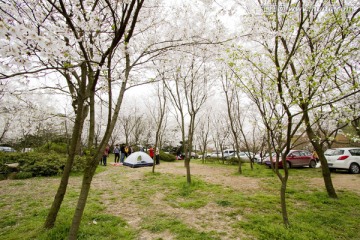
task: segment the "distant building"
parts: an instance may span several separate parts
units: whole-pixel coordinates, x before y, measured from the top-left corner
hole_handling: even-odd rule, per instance
[[[348,136],[341,131],[338,131],[340,132],[336,135],[335,139],[332,140],[331,145],[332,148],[349,147],[360,147],[360,143],[358,141],[357,143],[352,141]],[[294,136],[292,140],[294,150],[295,149],[305,149],[309,150],[313,149],[313,147],[306,134],[305,134],[301,136]],[[326,144],[325,147],[327,147]]]

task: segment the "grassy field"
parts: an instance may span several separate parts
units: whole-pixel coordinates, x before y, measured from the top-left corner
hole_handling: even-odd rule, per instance
[[[252,171],[248,165],[243,165],[243,175],[236,174],[237,166],[231,166],[214,163],[202,164],[199,160],[191,161],[192,177],[192,185],[186,185],[185,170],[182,163],[162,163],[156,167],[156,173],[152,173],[150,168],[131,169],[127,167],[99,166],[92,187],[83,218],[78,239],[251,239],[360,239],[360,196],[358,188],[354,190],[341,188],[336,189],[339,197],[335,200],[328,198],[321,179],[321,170],[317,168],[290,169],[290,175],[287,192],[287,206],[291,227],[287,229],[283,227],[279,196],[280,182],[271,170],[257,164]],[[66,239],[80,189],[81,176],[71,176],[69,187],[54,229],[45,231],[42,227],[60,180],[60,177],[0,181],[0,239]],[[360,175],[334,173],[334,183],[337,178],[360,185]]]

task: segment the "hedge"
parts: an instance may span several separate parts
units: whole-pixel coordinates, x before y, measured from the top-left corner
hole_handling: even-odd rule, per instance
[[[63,171],[67,158],[66,154],[50,153],[41,153],[37,152],[19,153],[4,153],[0,152],[0,175],[1,173],[0,179],[8,175],[16,169],[10,168],[5,164],[14,163],[19,163],[19,167],[17,169],[19,176],[14,178],[23,178],[31,176],[33,177],[38,176],[49,176],[60,175]],[[74,164],[72,168],[72,172],[81,172],[85,167],[85,157],[77,156],[74,161]]]

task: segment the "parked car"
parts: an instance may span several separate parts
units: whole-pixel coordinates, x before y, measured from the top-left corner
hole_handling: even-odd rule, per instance
[[[356,174],[360,173],[360,148],[359,148],[353,147],[355,148],[337,148],[329,149],[324,152],[328,165],[329,169],[332,170],[340,169],[347,170],[351,173]]]
[[[259,153],[260,154],[256,154],[254,157],[254,162],[260,164],[265,164],[265,161],[269,161],[270,157],[269,159],[269,153],[266,153],[262,155]],[[277,156],[276,155],[276,153],[272,152],[273,157]]]
[[[250,162],[250,159],[254,159],[255,161],[254,155],[255,157],[255,154],[251,152],[239,152],[239,156],[242,161],[246,162]],[[236,151],[232,149],[228,149],[223,151],[223,157],[226,159],[234,158],[238,158],[238,155]],[[220,155],[221,157],[221,154]]]
[[[260,154],[255,154],[254,158],[254,162],[260,164],[262,163],[262,160],[264,160],[264,156],[263,158]]]
[[[5,152],[16,152],[16,150],[10,147],[4,146],[0,146],[0,151]]]
[[[312,168],[316,168],[317,163],[312,153],[306,150],[290,150],[290,151],[286,157],[286,160],[287,168],[298,167],[308,166]],[[270,156],[265,162],[265,164],[269,167],[271,167],[271,161],[275,164],[276,159],[274,154],[274,156],[270,158]],[[284,167],[282,162],[280,158],[278,166],[280,168]]]
[[[210,154],[210,157],[215,158],[221,158],[222,156],[221,152],[214,152]]]
[[[250,161],[252,158],[254,163],[255,159],[255,154],[251,152],[241,152],[239,153],[240,159],[241,159],[246,162],[250,162]]]
[[[236,151],[232,149],[225,149],[227,150],[223,150],[223,157],[226,158],[231,158],[236,156]],[[221,152],[220,155],[221,157]]]

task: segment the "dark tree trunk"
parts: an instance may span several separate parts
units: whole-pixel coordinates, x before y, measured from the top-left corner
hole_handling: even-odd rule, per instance
[[[290,223],[288,217],[286,202],[286,196],[287,180],[283,179],[282,178],[281,185],[281,189],[280,193],[281,205],[283,221],[285,228],[286,228],[290,227]]]
[[[90,98],[90,121],[89,128],[88,141],[87,146],[88,148],[92,148],[93,147],[95,142],[94,143],[95,137],[95,99],[95,95],[91,95]]]
[[[78,102],[78,106],[75,123],[72,135],[72,139],[71,143],[70,150],[65,166],[61,180],[60,184],[49,212],[46,220],[44,226],[47,229],[53,228],[54,225],[63,200],[66,192],[69,178],[71,170],[78,147],[79,141],[80,140],[85,117],[84,114],[86,111],[84,105],[84,101],[82,100]]]
[[[324,179],[324,183],[329,197],[333,198],[337,198],[337,195],[332,182],[331,175],[330,171],[328,167],[327,161],[324,155],[324,152],[320,144],[316,139],[317,139],[317,137],[311,126],[310,119],[308,114],[307,107],[303,107],[303,111],[304,119],[306,127],[306,132],[310,141],[318,155],[321,163],[323,179]]]
[[[101,157],[101,154],[98,154],[88,165],[84,173],[83,181],[82,182],[82,186],[80,194],[75,212],[69,234],[69,240],[76,240],[82,217],[85,207],[88,195],[90,190],[91,184],[97,165],[97,159]],[[96,163],[93,162],[96,161]]]
[[[190,159],[187,155],[185,158],[185,163],[187,178],[187,183],[190,184],[191,184],[191,179],[190,164]]]

